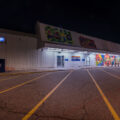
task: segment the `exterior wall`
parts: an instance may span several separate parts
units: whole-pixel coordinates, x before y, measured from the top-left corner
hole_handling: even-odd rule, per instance
[[[120,64],[120,56],[115,54],[98,53],[93,52],[79,51],[75,52],[77,51],[73,51],[71,52],[70,50],[64,51],[63,49],[63,51],[59,49],[55,49],[53,48],[54,50],[47,48],[49,49],[43,49],[43,53],[42,51],[43,56],[41,56],[41,62],[43,69],[44,67],[49,68],[62,68],[69,69],[73,68],[74,69],[78,69],[85,66],[93,66],[91,67],[100,66],[119,66]],[[57,56],[64,56],[64,68],[63,66],[59,67],[57,65]],[[75,57],[80,57],[80,59],[78,62],[77,60],[73,61],[72,59],[73,55]],[[99,58],[96,58],[97,55],[99,55]],[[66,60],[67,58],[67,62]],[[84,58],[84,62],[83,60]],[[100,64],[97,64],[98,63]]]
[[[39,49],[38,52],[38,57],[37,61],[38,61],[37,63],[38,67],[37,65],[38,70],[40,68],[54,68],[55,66],[55,53],[53,52],[46,52],[45,50]]]
[[[3,36],[5,38],[6,42],[7,43],[0,43],[0,58],[3,59],[1,58],[5,59],[6,66],[6,70],[15,70],[28,69],[32,69],[36,68],[37,64],[37,49],[36,51],[37,45],[37,39],[33,37],[32,37],[17,35],[8,34],[4,33],[0,33],[0,36]]]
[[[42,63],[42,67],[51,68],[57,68],[57,56],[64,56],[64,62],[64,67],[60,67],[63,68],[67,69],[72,68],[79,68],[85,66],[96,66],[96,61],[95,54],[87,54],[84,52],[70,52],[69,50],[67,51],[61,51],[60,53],[59,49],[57,52],[57,50],[55,51],[47,49],[44,49],[42,53],[43,54],[39,59],[44,62],[40,62]],[[80,56],[80,61],[72,61],[72,56]],[[90,63],[88,64],[86,60],[88,59],[86,58],[90,58]],[[68,61],[65,60],[66,58]],[[82,60],[84,59],[85,61]]]
[[[67,45],[70,44],[71,48],[69,50],[65,50],[68,48],[66,46],[61,45],[62,47],[57,47],[53,50],[47,49],[51,46],[47,46],[45,47],[41,45],[41,41],[53,43],[51,42],[56,42],[54,41],[49,41],[46,35],[45,30],[45,26],[49,26],[49,25],[38,23],[38,28],[39,28],[38,32],[40,32],[40,33],[37,40],[37,37],[29,36],[26,35],[12,34],[8,32],[2,32],[0,33],[0,37],[4,37],[6,41],[5,43],[0,43],[0,59],[5,59],[6,66],[6,70],[22,70],[33,69],[52,68],[58,68],[57,63],[57,56],[64,56],[64,68],[79,68],[83,66],[96,66],[97,63],[96,62],[96,55],[95,51],[100,50],[105,50],[111,52],[120,52],[120,45],[118,44],[106,41],[96,38],[80,34],[72,31],[64,30],[65,34],[61,34],[63,42],[62,40],[62,42]],[[72,36],[73,43],[69,43],[69,40],[66,42],[64,42],[63,38],[67,36],[64,36],[69,33],[69,31]],[[81,45],[80,41],[83,37],[84,38],[83,41],[86,40],[84,41],[89,40],[86,42],[92,41],[93,46],[90,45],[86,46],[86,43]],[[120,63],[120,57],[116,55],[110,55],[117,57],[115,58],[117,64]],[[85,47],[84,51],[80,51],[84,49],[79,49],[76,47],[74,46],[79,46],[77,47],[81,48]],[[55,43],[57,44],[56,46],[61,44],[60,40]],[[89,49],[94,49],[94,53],[90,52]],[[81,60],[72,60],[73,58],[77,58],[77,57]],[[103,64],[99,64],[98,66],[104,65]],[[50,27],[54,28],[54,26],[52,26]],[[72,51],[73,48],[77,48],[73,50]],[[55,37],[59,37],[57,36],[52,36]],[[51,45],[56,45],[54,44],[53,44]],[[100,58],[98,59],[103,59],[101,58]],[[106,63],[104,63],[105,64],[106,66]]]
[[[49,48],[45,48],[37,49],[37,45],[38,41],[37,38],[33,37],[18,35],[12,34],[0,33],[0,36],[4,37],[6,41],[5,43],[0,43],[0,59],[5,59],[6,63],[6,70],[22,70],[33,69],[52,68],[58,68],[57,63],[57,56],[64,56],[64,68],[68,69],[71,68],[79,68],[83,66],[96,66],[96,54],[99,54],[97,53],[93,53],[84,51],[74,50],[70,50],[60,49],[56,48],[56,52],[55,50],[50,50]],[[72,61],[72,56],[76,57],[79,56],[80,56],[80,61]],[[65,60],[67,59],[68,61]],[[84,58],[84,62],[83,60]]]

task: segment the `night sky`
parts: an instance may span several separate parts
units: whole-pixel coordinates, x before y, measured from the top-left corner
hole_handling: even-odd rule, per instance
[[[85,34],[93,36],[120,43],[120,14],[119,9],[120,11],[119,3],[113,1],[111,2],[104,1],[104,2],[96,0],[96,2],[91,0],[82,2],[77,2],[74,0],[70,1],[63,1],[55,0],[57,1],[47,0],[38,1],[36,0],[0,0],[0,28],[4,28],[9,29],[25,32],[31,33],[35,33],[35,25],[37,20],[41,21],[41,22],[53,25],[75,31]]]

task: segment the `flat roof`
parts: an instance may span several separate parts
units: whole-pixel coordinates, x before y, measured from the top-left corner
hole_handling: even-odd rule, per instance
[[[15,35],[19,35],[24,36],[33,37],[37,38],[37,35],[35,34],[22,32],[12,30],[0,28],[0,32],[2,33],[6,33]]]

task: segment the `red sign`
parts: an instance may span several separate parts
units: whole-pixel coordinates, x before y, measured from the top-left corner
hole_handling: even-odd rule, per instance
[[[82,36],[80,36],[79,39],[80,45],[85,48],[97,49],[96,48],[96,46],[94,41]]]

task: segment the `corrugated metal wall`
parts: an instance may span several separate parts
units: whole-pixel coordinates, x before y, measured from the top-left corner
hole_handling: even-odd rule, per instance
[[[6,43],[0,43],[0,58],[2,58],[6,60],[6,69],[9,70],[14,70],[29,69],[33,69],[37,67],[37,38],[33,37],[23,36],[19,35],[15,35],[3,33],[0,33],[0,37],[1,36],[5,37]]]

